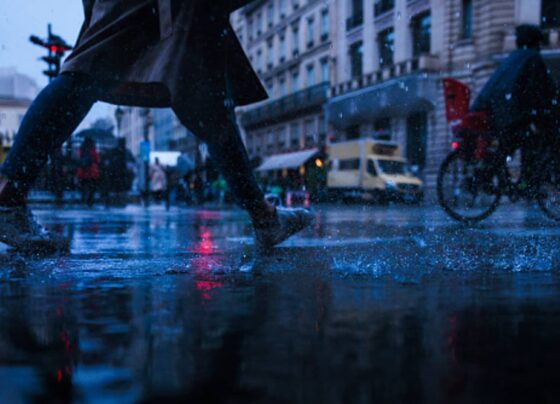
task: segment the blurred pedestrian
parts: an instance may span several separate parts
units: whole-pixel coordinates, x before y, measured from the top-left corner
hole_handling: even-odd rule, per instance
[[[213,181],[211,186],[214,197],[218,200],[218,202],[220,205],[224,203],[226,191],[227,191],[227,184],[224,178],[220,175],[215,181]]]
[[[95,142],[90,137],[86,137],[81,146],[79,152],[78,168],[76,174],[77,176],[82,197],[82,203],[86,204],[90,207],[93,206],[100,176],[100,157],[96,149]]]
[[[0,181],[0,240],[20,249],[33,250],[46,245],[54,249],[67,248],[68,243],[40,229],[29,214],[26,205],[27,193],[52,151],[57,149],[77,127],[96,101],[100,100],[123,105],[150,107],[171,107],[181,122],[206,144],[215,165],[225,178],[238,204],[247,211],[253,224],[258,247],[268,249],[309,225],[314,218],[307,210],[278,210],[267,202],[255,179],[236,121],[234,108],[265,99],[267,94],[251,66],[229,22],[229,15],[235,9],[251,2],[247,0],[192,1],[152,0],[84,0],[85,22],[73,51],[62,67],[62,73],[42,91],[27,111],[6,161],[2,167]]]
[[[155,158],[155,163],[150,166],[149,174],[150,180],[150,191],[156,202],[159,203],[166,198],[167,188],[167,178],[166,173],[164,169],[160,164],[159,158]]]
[[[133,167],[135,166],[135,161],[133,156],[126,148],[126,143],[124,138],[119,138],[116,146],[105,153],[102,159],[102,182],[103,198],[106,205],[114,205],[125,206],[127,202],[127,195],[131,188],[134,177]]]

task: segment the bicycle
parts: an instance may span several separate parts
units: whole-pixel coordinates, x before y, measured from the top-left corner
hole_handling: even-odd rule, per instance
[[[497,156],[497,142],[493,134],[488,116],[484,113],[468,111],[470,91],[463,83],[453,79],[444,79],[444,89],[447,117],[455,137],[452,146],[453,150],[445,159],[440,167],[437,179],[437,192],[439,204],[448,215],[458,221],[468,224],[474,224],[490,216],[498,207],[503,196],[507,196],[511,202],[516,202],[522,198],[535,200],[546,216],[560,222],[560,159],[555,147],[550,146],[543,150],[543,162],[538,171],[538,179],[531,193],[521,190],[518,182],[514,181],[507,165],[508,156]]]

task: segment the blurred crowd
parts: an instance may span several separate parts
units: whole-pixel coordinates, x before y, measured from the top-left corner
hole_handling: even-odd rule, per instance
[[[75,147],[70,146],[56,155],[51,156],[49,167],[38,182],[36,189],[44,189],[53,192],[58,202],[64,203],[64,191],[78,191],[83,204],[91,207],[96,203],[112,206],[124,206],[131,201],[142,200],[146,203],[164,204],[168,208],[173,204],[197,205],[210,201],[215,201],[220,203],[231,202],[226,181],[220,176],[208,175],[206,169],[194,169],[191,161],[184,153],[180,154],[175,163],[163,165],[158,157],[147,166],[148,182],[147,192],[144,171],[146,167],[143,162],[136,159],[126,147],[124,139],[118,139],[117,145],[112,148],[100,148],[91,137],[85,137],[81,143]]]

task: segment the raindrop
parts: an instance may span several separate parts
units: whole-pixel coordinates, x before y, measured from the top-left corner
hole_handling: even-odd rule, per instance
[[[401,12],[397,12],[396,18],[398,22],[401,18]]]
[[[512,94],[511,93],[507,93],[505,96],[506,100],[509,101],[511,100],[512,96]]]

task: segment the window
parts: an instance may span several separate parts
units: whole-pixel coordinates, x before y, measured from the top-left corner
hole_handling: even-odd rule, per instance
[[[321,13],[321,41],[324,41],[328,39],[329,35],[330,22],[329,21],[329,13],[328,9],[324,9]]]
[[[268,69],[272,68],[274,64],[274,43],[273,38],[269,38],[267,42],[267,63]]]
[[[275,136],[274,132],[269,132],[267,135],[267,140],[266,151],[270,153],[271,152],[273,151],[275,143]]]
[[[329,62],[328,58],[325,58],[321,60],[321,82],[329,82]]]
[[[390,66],[393,64],[394,44],[394,32],[393,28],[389,28],[379,33],[378,37],[379,53],[379,63],[380,67]]]
[[[286,55],[286,43],[284,34],[281,34],[279,38],[279,63],[283,63],[285,61]]]
[[[274,92],[274,83],[272,79],[268,79],[265,83],[265,85],[267,92],[269,96],[273,96]]]
[[[292,34],[292,55],[295,57],[299,55],[299,29],[298,25],[293,24],[291,32]]]
[[[291,78],[292,88],[292,92],[296,92],[299,91],[300,87],[299,78],[299,71],[296,70],[292,72]]]
[[[374,16],[378,16],[387,12],[393,9],[395,4],[395,0],[376,0],[374,7]]]
[[[286,94],[286,87],[285,78],[283,77],[282,76],[279,80],[279,97],[284,97]]]
[[[315,145],[316,129],[315,121],[312,119],[310,119],[305,121],[305,146],[308,147]]]
[[[546,29],[551,28],[558,28],[560,25],[560,2],[557,0],[542,0],[541,17],[541,27]]]
[[[349,6],[348,15],[346,22],[347,31],[363,24],[363,0],[352,0],[348,2]]]
[[[307,19],[307,47],[309,48],[313,47],[314,43],[314,33],[315,29],[314,24],[314,19],[315,18],[311,17]]]
[[[347,140],[358,139],[360,138],[360,126],[358,125],[352,125],[346,128],[346,136]]]
[[[262,51],[259,49],[256,53],[255,64],[256,71],[260,73],[261,71],[262,55]]]
[[[315,65],[311,64],[307,66],[307,74],[306,83],[307,87],[310,87],[314,85],[315,83],[315,71],[314,66]]]
[[[362,76],[363,66],[363,43],[360,41],[350,46],[350,50],[351,76],[353,79],[358,78]]]
[[[282,127],[278,128],[276,133],[277,149],[277,150],[281,150],[285,148],[286,146],[286,129],[283,125]]]
[[[345,159],[339,161],[339,170],[359,170],[360,166],[360,160],[358,159]]]
[[[274,22],[274,6],[273,2],[270,2],[267,8],[267,24],[269,28],[273,26]]]
[[[263,20],[262,18],[262,14],[260,11],[256,16],[256,35],[257,37],[260,36],[263,30],[262,29]]]
[[[326,120],[324,116],[320,116],[319,119],[319,144],[325,145],[324,144],[326,143],[326,139],[327,127]]]
[[[285,18],[286,14],[286,1],[288,0],[279,0],[279,4],[280,18]]]
[[[374,121],[374,138],[381,140],[391,140],[391,118],[381,118]]]
[[[431,32],[431,15],[427,13],[414,18],[412,22],[413,38],[413,56],[416,57],[430,52]]]
[[[295,149],[300,147],[300,127],[299,123],[295,122],[290,125],[290,147]]]
[[[462,11],[462,37],[465,39],[472,37],[472,0],[463,0]]]
[[[367,170],[368,174],[374,177],[378,176],[377,175],[377,172],[374,161],[369,159],[368,158],[367,165]]]
[[[250,42],[253,38],[253,31],[254,27],[253,26],[253,22],[252,18],[249,18],[247,22],[248,38],[248,39]]]

